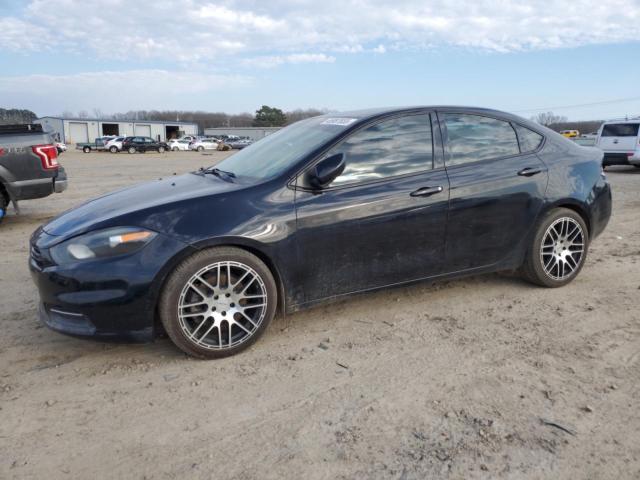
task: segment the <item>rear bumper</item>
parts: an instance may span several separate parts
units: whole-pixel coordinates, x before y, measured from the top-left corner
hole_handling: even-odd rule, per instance
[[[594,189],[593,192],[593,196],[594,200],[591,206],[590,216],[591,230],[591,239],[594,239],[602,233],[606,227],[610,219],[612,211],[612,193],[610,185],[606,180],[602,179]]]
[[[640,152],[635,152],[632,156],[627,153],[621,153],[605,152],[603,159],[603,166],[622,165],[636,165],[640,164]]]
[[[67,177],[66,172],[64,168],[60,167],[56,178],[54,178],[54,189],[53,189],[55,193],[60,193],[66,190],[68,186],[68,181]]]
[[[49,177],[11,182],[8,185],[12,200],[16,201],[42,198],[54,193],[59,193],[65,190],[68,185],[66,171],[60,166],[56,177]]]

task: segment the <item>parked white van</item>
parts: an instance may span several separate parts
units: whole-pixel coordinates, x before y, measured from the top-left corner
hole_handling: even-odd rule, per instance
[[[598,131],[596,146],[604,151],[603,166],[616,165],[633,165],[640,169],[640,118],[637,118],[628,120],[604,122]]]

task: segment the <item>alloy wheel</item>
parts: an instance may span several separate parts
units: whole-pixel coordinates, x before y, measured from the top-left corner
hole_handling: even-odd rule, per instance
[[[545,274],[550,278],[554,280],[563,280],[573,275],[579,268],[583,260],[585,245],[585,238],[583,230],[581,226],[575,219],[568,217],[561,217],[554,221],[547,229],[544,234],[540,249],[540,258]]]
[[[196,272],[187,282],[181,292],[178,302],[178,318],[180,326],[188,340],[197,346],[213,350],[223,350],[233,348],[245,342],[254,335],[264,320],[267,310],[267,290],[264,282],[254,269],[243,263],[232,261],[224,261],[211,264]]]

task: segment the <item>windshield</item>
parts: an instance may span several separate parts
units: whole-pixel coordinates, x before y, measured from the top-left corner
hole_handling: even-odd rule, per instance
[[[260,180],[272,178],[284,172],[311,151],[337,135],[357,119],[331,118],[320,116],[297,122],[270,135],[250,145],[216,165],[221,170],[231,172],[238,176],[248,177]]]

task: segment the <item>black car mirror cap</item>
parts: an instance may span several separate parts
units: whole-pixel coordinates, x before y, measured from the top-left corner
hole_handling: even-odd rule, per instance
[[[342,174],[346,166],[345,157],[344,153],[336,153],[320,161],[308,172],[307,178],[307,182],[313,189],[321,189],[326,187],[338,177]]]

